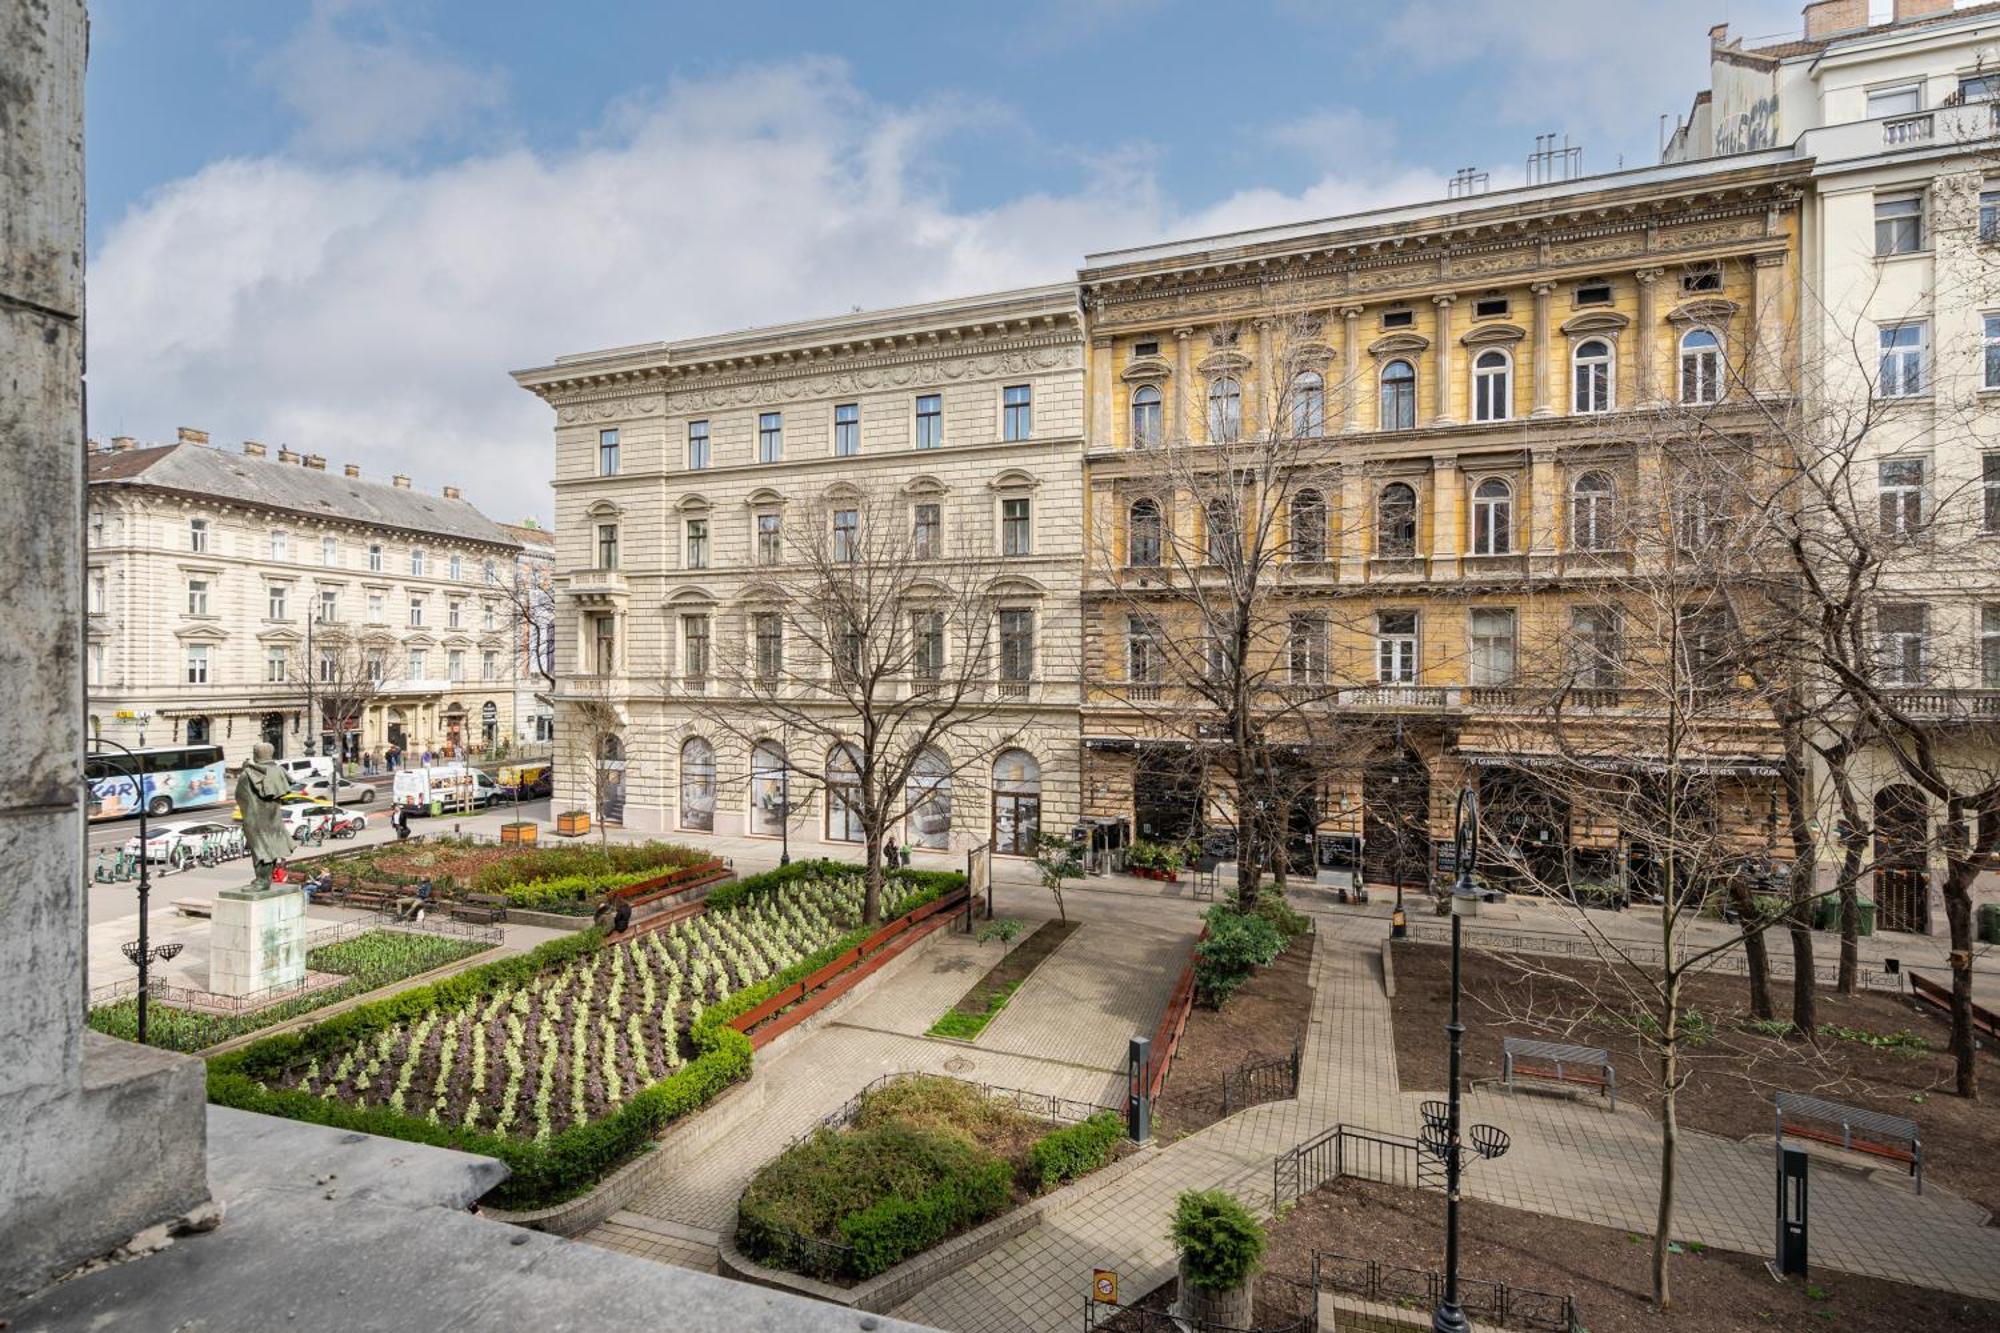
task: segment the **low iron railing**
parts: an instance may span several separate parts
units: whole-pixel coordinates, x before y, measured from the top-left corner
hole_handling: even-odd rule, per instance
[[[1273,1159],[1273,1207],[1278,1210],[1327,1182],[1347,1176],[1414,1188],[1443,1188],[1444,1163],[1413,1139],[1338,1124]]]
[[[1117,1317],[1126,1333],[1316,1333],[1319,1327],[1315,1289],[1308,1283],[1268,1273],[1257,1278],[1260,1300],[1282,1293],[1281,1303],[1294,1308],[1272,1320],[1268,1317],[1249,1328],[1191,1319],[1168,1310],[1102,1301],[1092,1295],[1085,1298],[1083,1328],[1087,1331],[1099,1329]]]
[[[1297,1043],[1288,1055],[1246,1062],[1225,1073],[1223,1081],[1223,1114],[1225,1118],[1237,1111],[1253,1105],[1292,1098],[1297,1094],[1302,1052]]]
[[[1435,1270],[1403,1266],[1325,1251],[1314,1251],[1312,1265],[1314,1291],[1332,1292],[1363,1300],[1420,1308],[1435,1308],[1444,1293],[1444,1275]],[[1579,1326],[1573,1296],[1460,1275],[1458,1286],[1459,1303],[1465,1314],[1479,1324],[1556,1333],[1570,1333]]]
[[[1476,927],[1463,929],[1464,947],[1489,951],[1553,955],[1595,962],[1613,962],[1652,968],[1662,967],[1666,955],[1662,946],[1633,941],[1602,941],[1586,936],[1524,931],[1508,931]],[[1700,963],[1698,970],[1747,976],[1748,960],[1734,950],[1714,953]],[[1408,936],[1413,942],[1443,945],[1450,943],[1450,931],[1447,925],[1413,920],[1408,923]],[[1864,967],[1859,976],[1864,989],[1901,991],[1899,975]],[[1767,965],[1772,980],[1788,980],[1794,975],[1789,964],[1773,957]],[[1815,967],[1815,982],[1829,988],[1837,983],[1837,969],[1831,966]],[[1677,948],[1674,957],[1684,961],[1698,946]]]

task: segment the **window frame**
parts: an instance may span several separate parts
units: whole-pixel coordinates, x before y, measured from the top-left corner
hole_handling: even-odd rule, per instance
[[[709,568],[710,553],[707,515],[692,515],[683,517],[683,551],[684,567],[691,570],[704,570]]]
[[[211,645],[204,643],[185,645],[183,655],[183,672],[184,682],[189,685],[203,685],[211,683],[212,665]]]
[[[832,439],[832,452],[834,457],[857,457],[861,450],[860,426],[861,422],[859,401],[835,404],[833,408]]]
[[[1676,342],[1679,383],[1678,401],[1685,405],[1706,405],[1720,402],[1724,395],[1724,373],[1721,336],[1705,325],[1698,325],[1685,331]],[[1690,380],[1690,367],[1696,372]],[[1697,392],[1690,393],[1691,383]],[[1707,343],[1693,341],[1705,338]]]
[[[1418,372],[1415,363],[1407,357],[1394,357],[1384,362],[1378,373],[1377,427],[1381,431],[1415,430],[1417,422]],[[1402,374],[1394,374],[1400,368]]]
[[[759,413],[757,425],[757,461],[761,464],[782,462],[784,455],[783,432],[783,411],[765,411]]]
[[[1037,630],[1035,609],[1031,607],[1003,607],[996,610],[996,636],[998,643],[998,678],[1003,684],[1026,685],[1034,680]],[[1010,623],[1015,629],[1010,635]]]
[[[1304,564],[1323,564],[1329,560],[1330,548],[1327,501],[1324,492],[1316,486],[1308,486],[1295,493],[1287,507],[1288,547],[1290,560]]]
[[[712,465],[712,442],[710,432],[710,422],[707,418],[688,421],[686,429],[686,444],[687,470],[706,470]]]
[[[1614,538],[1617,520],[1617,480],[1608,469],[1588,467],[1577,476],[1570,489],[1571,513],[1571,548],[1576,551],[1598,553],[1619,549]],[[1594,479],[1602,479],[1602,486],[1585,486]]]
[[[1018,384],[1001,386],[1001,421],[1003,442],[1021,442],[1033,439],[1033,384]]]
[[[829,552],[833,560],[840,563],[856,563],[860,558],[860,516],[858,508],[838,508],[831,511],[831,530]]]
[[[1377,684],[1396,688],[1414,686],[1421,682],[1421,641],[1422,619],[1421,610],[1377,610],[1374,634]],[[1399,627],[1406,617],[1408,629]],[[1398,626],[1391,628],[1392,617]]]
[[[1126,511],[1126,567],[1135,569],[1156,568],[1162,567],[1164,556],[1164,517],[1159,502],[1151,496],[1141,496],[1129,501]]]
[[[1375,557],[1379,559],[1414,559],[1421,549],[1421,498],[1415,485],[1407,481],[1391,480],[1381,486],[1376,494]],[[1394,510],[1388,504],[1391,491],[1398,491],[1408,495],[1408,504],[1406,513],[1399,499]],[[1407,523],[1407,542],[1402,540],[1402,528]],[[1396,526],[1393,533],[1397,540],[1390,541],[1392,521]]]
[[[913,440],[915,448],[922,450],[943,448],[944,439],[943,426],[943,397],[941,393],[918,394],[915,399],[914,431]]]
[[[598,435],[598,477],[614,477],[619,475],[621,466],[621,445],[619,428],[600,428]]]
[[[1929,618],[1923,603],[1888,603],[1875,608],[1875,621],[1877,662],[1885,677],[1885,683],[1897,688],[1921,687],[1927,681],[1931,664],[1929,645]],[[1904,624],[1893,627],[1886,618],[1891,612],[1910,615],[1915,627]]]
[[[1929,371],[1930,336],[1929,319],[1917,319],[1878,324],[1878,371],[1875,389],[1877,398],[1887,400],[1921,399],[1931,393]],[[1891,340],[1913,331],[1917,335],[1914,345]],[[1892,359],[1897,369],[1892,374]]]
[[[911,528],[912,558],[926,561],[940,559],[943,553],[943,505],[940,500],[919,500],[912,505]]]
[[[1921,191],[1896,190],[1874,195],[1872,214],[1874,229],[1874,257],[1880,259],[1923,253],[1929,248],[1925,193]]]
[[[1291,382],[1291,421],[1293,436],[1300,439],[1313,439],[1325,437],[1326,430],[1325,376],[1316,369],[1306,368],[1295,373]]]
[[[1519,612],[1513,607],[1471,607],[1467,612],[1468,683],[1475,688],[1506,688],[1516,683],[1519,672]],[[1493,632],[1491,627],[1496,624],[1504,624],[1504,634]],[[1496,650],[1504,656],[1504,663],[1494,656]],[[1488,627],[1483,633],[1480,627],[1483,620]]]
[[[1129,420],[1132,447],[1140,449],[1158,448],[1162,443],[1164,438],[1164,397],[1158,385],[1142,384],[1133,388],[1129,402]]]
[[[1475,556],[1507,556],[1515,554],[1514,531],[1515,488],[1508,479],[1498,476],[1487,476],[1472,481],[1470,492],[1471,521],[1468,554]],[[1481,494],[1497,486],[1498,492]]]
[[[1877,459],[1878,530],[1891,540],[1910,541],[1923,536],[1931,518],[1928,496],[1931,474],[1928,458],[1916,455],[1899,455]],[[1914,469],[1914,480],[1890,480],[1891,471],[1901,472],[1906,469]]]
[[[618,570],[619,550],[619,526],[616,522],[596,524],[596,534],[597,570],[614,571]]]
[[[753,514],[753,547],[754,563],[761,567],[774,567],[784,563],[783,516],[781,511],[766,509]]]
[[[188,551],[197,554],[206,554],[209,550],[210,526],[207,517],[191,516],[188,520]]]
[[[1597,334],[1576,341],[1571,353],[1571,411],[1578,415],[1595,415],[1614,411],[1616,402],[1616,347],[1611,339]],[[1585,352],[1592,347],[1603,348],[1601,354]]]
[[[1243,393],[1241,379],[1232,374],[1224,373],[1212,377],[1208,383],[1206,418],[1209,443],[1215,444],[1234,444],[1242,441],[1243,411]]]
[[[1025,495],[1004,495],[999,500],[1000,553],[1003,558],[1027,557],[1034,555],[1033,508],[1032,497]],[[1021,507],[1018,514],[1010,512],[1015,505]]]
[[[1308,609],[1289,613],[1287,619],[1286,654],[1287,680],[1293,686],[1322,686],[1327,683],[1330,653],[1330,621],[1324,610]]]
[[[679,627],[681,638],[681,679],[691,682],[707,680],[712,667],[712,624],[709,612],[682,612],[679,617]]]
[[[1506,349],[1497,347],[1475,348],[1469,369],[1471,417],[1475,423],[1495,423],[1512,420],[1514,357]],[[1497,358],[1497,365],[1486,364],[1491,358]]]

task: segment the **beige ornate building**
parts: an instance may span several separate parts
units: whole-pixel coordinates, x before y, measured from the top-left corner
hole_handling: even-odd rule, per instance
[[[340,748],[348,758],[398,745],[413,756],[426,748],[485,749],[514,734],[516,658],[509,604],[493,590],[511,574],[522,546],[449,487],[435,496],[413,489],[407,476],[371,482],[353,465],[329,474],[323,457],[246,442],[240,455],[209,446],[205,432],[183,428],[174,444],[142,446],[121,436],[89,458],[87,671],[90,734],[126,744],[218,743],[232,767],[248,757],[252,743],[268,739],[281,757]],[[309,739],[308,670],[322,734]]]
[[[958,732],[924,760],[934,798],[902,830],[916,847],[955,851],[993,839],[999,852],[1026,851],[1034,829],[1063,830],[1077,817],[1077,607],[1084,414],[1082,337],[1073,286],[1063,285],[570,356],[515,377],[556,409],[558,753],[579,706],[601,699],[615,710],[614,732],[597,761],[609,771],[601,789],[573,756],[559,762],[558,800],[649,831],[789,837],[810,849],[859,837],[837,800],[816,799],[834,755],[808,752],[729,664],[748,660],[770,586],[805,559],[800,525],[825,496],[851,496],[831,515],[895,513],[923,549],[965,551],[990,602],[994,675],[978,725]],[[786,828],[778,792],[795,784]]]

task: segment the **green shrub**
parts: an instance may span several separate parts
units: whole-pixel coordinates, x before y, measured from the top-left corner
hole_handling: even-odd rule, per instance
[[[853,1249],[851,1275],[859,1280],[871,1277],[1004,1209],[1009,1199],[1009,1169],[1006,1162],[992,1158],[964,1176],[943,1179],[914,1197],[890,1196],[839,1221],[840,1236]]]
[[[1287,943],[1307,933],[1312,927],[1308,918],[1291,907],[1282,893],[1274,890],[1266,890],[1260,894],[1254,914],[1271,923],[1283,936]]]
[[[1053,1131],[1035,1142],[1030,1149],[1028,1167],[1031,1180],[1038,1192],[1046,1191],[1107,1165],[1124,1133],[1124,1126],[1119,1117],[1110,1112],[1101,1112],[1080,1123]]]
[[[1186,857],[1180,844],[1154,842],[1139,838],[1128,849],[1126,860],[1128,867],[1164,871],[1179,871],[1186,863]]]
[[[1169,1235],[1182,1254],[1184,1278],[1195,1287],[1209,1291],[1225,1291],[1238,1287],[1255,1272],[1266,1245],[1265,1228],[1235,1199],[1222,1190],[1188,1191],[1178,1197]]]
[[[1256,967],[1268,965],[1284,947],[1286,940],[1280,929],[1262,915],[1246,915],[1220,903],[1206,913],[1207,935],[1196,947],[1195,979],[1197,996],[1206,1007],[1219,1009],[1248,978]]]

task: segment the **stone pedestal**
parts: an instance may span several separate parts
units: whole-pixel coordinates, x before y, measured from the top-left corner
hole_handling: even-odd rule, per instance
[[[209,990],[220,995],[242,996],[280,986],[297,986],[305,979],[305,896],[298,891],[239,889],[220,892],[216,897],[211,927]]]

